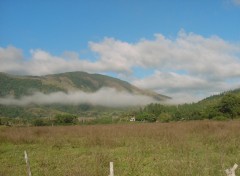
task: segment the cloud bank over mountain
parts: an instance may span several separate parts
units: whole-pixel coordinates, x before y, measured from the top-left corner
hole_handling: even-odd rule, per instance
[[[180,95],[180,96],[189,95],[193,100],[232,88],[239,87],[240,75],[240,45],[236,43],[232,43],[224,40],[216,36],[206,37],[192,33],[187,33],[181,30],[176,37],[167,37],[161,34],[156,34],[154,40],[142,39],[135,43],[130,43],[111,38],[105,38],[100,42],[89,42],[89,47],[92,52],[98,55],[97,59],[93,61],[89,59],[82,59],[77,52],[67,52],[60,56],[55,56],[48,52],[40,49],[32,49],[30,58],[25,58],[21,49],[11,46],[4,48],[0,48],[0,71],[10,73],[32,75],[41,75],[79,70],[89,72],[105,73],[110,72],[125,78],[128,78],[133,84],[142,88],[151,89],[172,97]],[[149,71],[153,73],[152,75],[145,75],[143,71],[140,77],[135,70],[140,69],[144,71]]]
[[[0,98],[0,104],[5,105],[11,105],[24,106],[33,104],[40,105],[54,104],[71,105],[88,104],[93,105],[97,105],[109,107],[126,107],[136,105],[144,105],[157,101],[152,98],[147,96],[137,95],[132,94],[128,92],[122,91],[118,91],[114,89],[110,88],[103,88],[93,93],[88,93],[80,91],[74,92],[65,93],[63,92],[56,92],[48,94],[45,94],[41,92],[36,92],[32,95],[24,96],[18,99],[11,97]]]

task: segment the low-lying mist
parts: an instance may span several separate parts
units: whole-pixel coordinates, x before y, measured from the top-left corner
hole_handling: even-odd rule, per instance
[[[0,98],[0,104],[5,105],[11,105],[24,106],[32,104],[40,105],[55,104],[72,105],[85,104],[98,105],[110,107],[124,107],[131,106],[144,105],[157,101],[152,98],[147,96],[141,95],[132,94],[128,92],[124,91],[118,91],[114,89],[110,88],[103,88],[93,93],[88,93],[80,91],[74,92],[70,92],[66,93],[62,92],[57,92],[46,94],[45,94],[41,92],[36,92],[31,95],[25,96],[23,96],[17,99],[13,97],[10,97]]]

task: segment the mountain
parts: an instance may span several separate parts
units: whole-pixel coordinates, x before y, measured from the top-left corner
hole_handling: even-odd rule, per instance
[[[152,91],[144,90],[136,87],[125,81],[115,78],[99,74],[91,74],[84,72],[68,72],[66,73],[55,74],[43,76],[24,76],[12,75],[4,73],[0,73],[0,101],[3,101],[3,99],[9,99],[9,97],[19,102],[23,101],[21,97],[27,97],[26,99],[30,97],[37,98],[41,99],[43,97],[34,97],[33,95],[37,92],[41,92],[43,96],[47,96],[58,92],[62,92],[64,96],[72,92],[76,92],[95,93],[105,88],[110,88],[116,90],[116,92],[121,92],[128,93],[128,95],[139,96],[146,96],[156,100],[157,101],[163,101],[171,98],[164,95],[158,94]],[[17,106],[16,104],[8,105],[0,102],[0,117],[48,117],[60,113],[66,113],[77,114],[83,116],[95,116],[101,113],[117,111],[122,108],[114,107],[105,107],[104,104],[92,105],[87,103],[71,104],[72,103],[66,104],[58,103],[54,103],[46,104],[37,104],[31,103],[24,106]],[[105,98],[116,98],[114,97],[102,97]],[[110,94],[105,96],[111,96]]]
[[[10,95],[14,96],[14,97],[18,98],[24,95],[29,95],[34,92],[39,91],[45,93],[50,93],[60,91],[65,92],[78,91],[89,92],[89,93],[97,91],[104,87],[117,89],[115,90],[120,91],[124,91],[136,95],[142,95],[149,96],[159,101],[169,99],[170,97],[164,95],[158,94],[152,91],[144,90],[138,88],[125,81],[115,78],[99,74],[91,74],[84,72],[68,72],[64,73],[42,76],[21,76],[11,75],[3,73],[0,73],[0,97],[4,97]]]

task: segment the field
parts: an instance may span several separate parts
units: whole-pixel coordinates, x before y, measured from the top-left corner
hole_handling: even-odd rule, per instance
[[[24,150],[27,150],[30,161],[31,169],[33,176],[108,176],[109,172],[109,162],[114,161],[114,171],[116,176],[221,176],[226,176],[225,169],[232,167],[234,163],[240,164],[240,120],[223,122],[207,121],[173,122],[171,123],[143,123],[104,125],[80,126],[40,127],[0,127],[0,176],[19,176],[26,175],[26,166],[24,158]],[[236,175],[240,175],[240,169],[237,169]]]

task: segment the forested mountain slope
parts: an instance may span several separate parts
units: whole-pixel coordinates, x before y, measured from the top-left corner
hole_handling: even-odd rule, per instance
[[[62,102],[56,102],[48,104],[38,104],[30,103],[22,107],[10,102],[17,100],[18,104],[32,96],[33,98],[36,93],[41,93],[39,98],[37,95],[35,99],[49,96],[52,94],[62,92],[59,96],[64,95],[64,96],[73,95],[77,92],[80,92],[92,94],[104,88],[108,88],[113,89],[117,92],[124,92],[123,94],[134,96],[145,96],[158,101],[163,101],[169,99],[169,97],[150,91],[140,89],[125,81],[104,75],[96,74],[91,74],[84,72],[67,72],[69,73],[64,73],[42,76],[22,76],[12,75],[4,73],[0,73],[0,117],[37,117],[45,117],[52,116],[55,114],[64,113],[77,114],[83,116],[96,116],[97,114],[111,111],[115,111],[120,108],[114,107],[106,107],[100,104],[96,105],[89,104],[87,103],[71,104],[71,102],[67,104],[63,104],[64,98],[61,99]],[[108,89],[106,91],[107,95],[102,97],[103,99],[114,99],[114,94],[108,95]],[[6,100],[11,103],[6,104]]]
[[[103,75],[97,74],[91,74],[84,72],[70,72],[66,73],[42,76],[19,76],[11,75],[3,73],[0,73],[0,98],[8,95],[12,95],[16,97],[19,97],[23,95],[28,95],[34,92],[39,91],[44,93],[48,93],[60,91],[66,92],[73,91],[95,92],[104,87],[113,88],[119,91],[125,91],[130,93],[135,94],[143,95],[152,97],[157,100],[164,100],[169,99],[169,97],[150,91],[143,90],[136,87],[125,81],[115,78]]]

